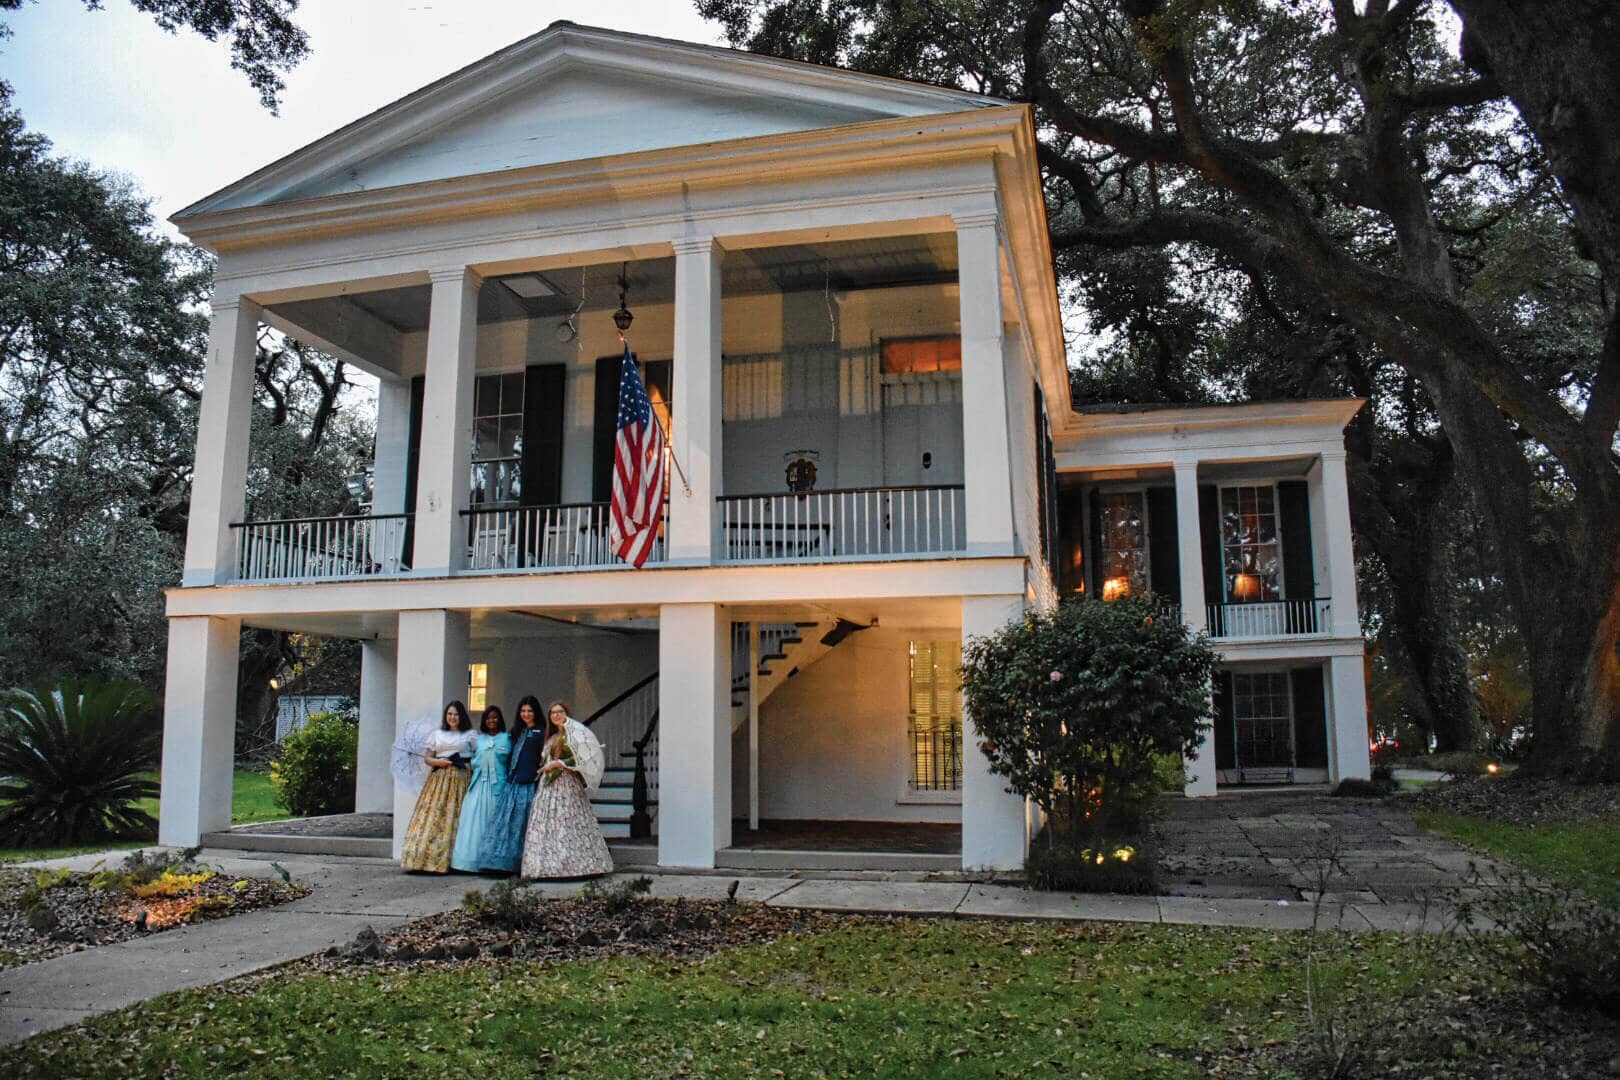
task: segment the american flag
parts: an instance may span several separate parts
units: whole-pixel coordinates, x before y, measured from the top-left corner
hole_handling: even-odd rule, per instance
[[[666,467],[662,432],[627,344],[622,360],[609,529],[609,544],[620,558],[638,568],[643,566],[656,542],[663,511]]]

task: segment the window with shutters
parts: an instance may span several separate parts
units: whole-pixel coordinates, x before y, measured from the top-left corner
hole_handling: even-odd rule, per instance
[[[926,374],[962,370],[961,342],[959,336],[930,336],[926,337],[890,338],[881,341],[881,370],[883,375],[905,375]]]
[[[470,503],[475,506],[516,505],[521,497],[521,465],[524,412],[525,372],[477,376],[474,386],[474,421],[471,460]]]
[[[1103,492],[1100,496],[1101,529],[1101,550],[1099,560],[1102,600],[1109,601],[1132,595],[1144,595],[1150,590],[1148,521],[1145,490]]]
[[[1220,498],[1224,597],[1230,603],[1277,601],[1283,597],[1283,565],[1275,485],[1221,487]]]
[[[960,640],[912,641],[909,646],[909,702],[908,733],[911,747],[909,789],[918,792],[960,791],[962,778],[962,721],[959,692]]]
[[[1293,765],[1293,708],[1290,679],[1287,672],[1266,672],[1248,673],[1234,672],[1232,676],[1232,698],[1236,763],[1239,768],[1285,767]]]

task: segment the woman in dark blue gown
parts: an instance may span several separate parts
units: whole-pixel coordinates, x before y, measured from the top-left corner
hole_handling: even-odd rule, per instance
[[[545,742],[545,725],[541,719],[541,707],[538,699],[531,695],[522,698],[517,709],[517,720],[510,734],[511,747],[507,759],[506,783],[493,803],[479,850],[477,861],[483,869],[516,873],[520,866],[528,817],[535,794]]]

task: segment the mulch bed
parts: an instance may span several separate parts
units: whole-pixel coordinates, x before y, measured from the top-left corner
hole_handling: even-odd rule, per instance
[[[773,941],[790,934],[811,932],[873,920],[863,917],[771,908],[762,904],[713,901],[642,899],[619,905],[593,896],[540,902],[536,910],[544,913],[539,923],[519,927],[495,914],[474,915],[461,910],[420,919],[377,935],[368,927],[350,944],[295,963],[294,968],[331,972],[353,969],[356,965],[398,968],[444,966],[511,959],[559,962],[622,955],[657,955],[684,958],[704,957],[724,948]]]
[[[1558,781],[1537,779],[1515,774],[1503,777],[1475,776],[1430,785],[1405,797],[1415,809],[1489,819],[1528,827],[1552,821],[1620,823],[1620,783],[1594,784],[1571,784]]]
[[[79,874],[42,892],[43,911],[25,912],[20,902],[35,879],[33,870],[0,869],[0,969],[31,963],[91,947],[124,941],[195,921],[220,918],[282,903],[307,895],[308,887],[275,881],[218,874],[196,886],[190,896],[205,901],[201,908],[186,898],[137,898],[113,889],[92,888],[90,874]]]

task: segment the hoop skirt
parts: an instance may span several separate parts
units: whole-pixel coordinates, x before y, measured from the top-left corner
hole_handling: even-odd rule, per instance
[[[459,768],[435,768],[425,782],[404,837],[401,864],[403,870],[446,874],[450,870],[452,849],[456,839],[462,805],[470,782],[469,770]]]
[[[540,784],[530,813],[524,845],[521,872],[524,878],[574,878],[607,874],[613,870],[613,863],[583,782],[576,773],[564,771],[550,784]]]

